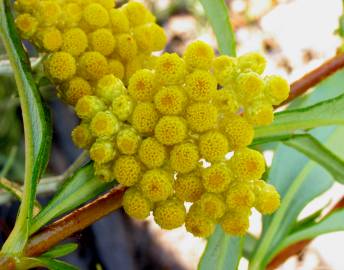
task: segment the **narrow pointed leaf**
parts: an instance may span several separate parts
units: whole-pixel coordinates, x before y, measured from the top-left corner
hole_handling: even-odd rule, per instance
[[[69,244],[64,244],[56,246],[51,249],[47,252],[42,255],[42,257],[55,258],[62,257],[67,255],[75,251],[78,247],[79,246],[75,243],[67,243]]]

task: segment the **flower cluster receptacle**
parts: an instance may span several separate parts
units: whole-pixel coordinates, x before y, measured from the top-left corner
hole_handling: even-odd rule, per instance
[[[273,120],[273,106],[282,103],[289,95],[289,85],[281,76],[263,76],[266,60],[259,53],[249,53],[239,57],[215,56],[213,48],[201,41],[192,42],[181,57],[174,53],[165,53],[158,57],[152,57],[150,52],[163,49],[167,38],[161,28],[155,24],[153,15],[139,3],[131,2],[117,9],[112,6],[113,0],[63,1],[16,0],[16,7],[19,12],[16,21],[23,38],[28,38],[37,45],[40,51],[50,53],[45,66],[48,74],[56,84],[61,97],[74,108],[81,122],[72,132],[72,139],[78,147],[89,150],[90,157],[94,162],[95,174],[103,181],[115,180],[128,188],[123,197],[123,208],[128,215],[138,219],[145,219],[152,213],[155,221],[162,229],[173,229],[184,225],[189,232],[198,237],[209,237],[213,232],[216,224],[220,224],[226,233],[232,235],[243,235],[248,231],[250,213],[253,207],[263,214],[272,214],[280,204],[279,194],[273,186],[260,179],[265,171],[265,159],[259,151],[248,148],[254,138],[254,126],[270,125]],[[61,45],[45,46],[44,33],[49,30],[61,34]],[[49,38],[45,37],[50,45],[59,38]],[[185,206],[186,202],[193,204],[188,211]],[[232,157],[226,158],[230,152]]]

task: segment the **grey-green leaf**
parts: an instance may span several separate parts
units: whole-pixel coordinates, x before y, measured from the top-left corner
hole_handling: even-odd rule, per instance
[[[210,269],[215,270],[236,270],[238,266],[241,257],[244,238],[237,237],[233,237],[225,234],[219,225],[217,225],[215,233],[208,239],[207,245],[199,264],[199,270],[206,270]]]
[[[79,246],[75,243],[70,243],[66,244],[58,245],[54,247],[47,252],[41,255],[44,257],[53,258],[63,257],[75,251],[78,247]]]
[[[47,269],[54,270],[78,270],[78,268],[68,263],[58,260],[45,257],[41,256],[42,257],[32,258],[22,258],[17,266],[18,269],[29,269],[37,267],[46,267]]]
[[[235,35],[229,19],[227,6],[224,0],[200,0],[202,5],[215,33],[218,44],[219,49],[222,54],[226,54],[231,56],[235,56],[236,54]]]

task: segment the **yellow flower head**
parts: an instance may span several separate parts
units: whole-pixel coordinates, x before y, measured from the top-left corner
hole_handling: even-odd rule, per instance
[[[152,203],[135,187],[130,187],[125,193],[123,197],[123,208],[126,213],[130,216],[140,220],[142,220],[148,217],[152,208]]]
[[[116,151],[113,146],[112,142],[107,140],[98,140],[94,143],[93,143],[90,149],[90,158],[96,162],[100,164],[103,164],[109,162],[114,159],[115,155],[116,155]]]
[[[245,54],[238,57],[238,68],[239,68],[241,72],[245,72],[252,71],[261,74],[264,72],[266,65],[266,59],[259,53],[255,52],[251,52]]]
[[[236,90],[237,96],[241,104],[249,104],[258,98],[261,98],[263,94],[264,88],[264,82],[257,73],[251,72],[247,72],[249,73],[243,73],[238,76],[236,83]]]
[[[47,71],[50,76],[54,79],[61,81],[66,80],[70,78],[75,74],[76,70],[76,63],[74,58],[71,54],[64,52],[54,52],[48,59],[46,63]]]
[[[224,55],[222,55],[215,58],[212,65],[215,78],[216,78],[219,84],[223,86],[233,82],[237,75],[237,60],[236,58]]]
[[[115,97],[112,103],[112,112],[122,121],[128,120],[128,119],[132,113],[134,108],[134,104],[132,98],[128,95],[123,94],[119,96]]]
[[[156,94],[154,98],[154,102],[156,107],[159,112],[165,115],[177,115],[181,113],[184,109],[185,104],[187,99],[182,88],[178,86],[168,86],[160,89]]]
[[[135,39],[129,34],[121,34],[117,36],[117,51],[119,55],[124,61],[128,61],[133,59],[136,56],[137,52],[137,45]]]
[[[188,68],[195,69],[204,69],[208,70],[211,66],[214,56],[214,52],[212,48],[206,43],[202,41],[196,41],[187,46],[187,47],[184,53],[183,57]]]
[[[266,77],[265,78],[265,93],[272,105],[277,105],[281,103],[288,98],[289,92],[290,92],[290,88],[289,84],[283,77],[276,75],[271,75]]]
[[[200,136],[199,143],[199,147],[201,155],[204,158],[208,161],[212,162],[213,161],[218,161],[224,159],[225,155],[229,152],[228,140],[227,139],[221,132],[217,131],[210,131]]]
[[[211,75],[208,71],[198,70],[197,70],[192,73],[186,76],[185,81],[185,89],[187,93],[190,98],[196,101],[208,101],[213,98],[217,90],[217,83],[213,75]]]
[[[94,171],[95,177],[96,175],[98,179],[104,182],[110,182],[114,179],[113,176],[111,162],[107,163],[96,163],[95,161],[94,166]]]
[[[226,203],[228,208],[231,209],[252,208],[255,201],[255,196],[249,183],[243,182],[239,182],[237,183],[233,183],[229,188],[226,194]]]
[[[165,53],[157,59],[155,69],[156,78],[159,84],[166,85],[173,85],[182,83],[184,79],[184,77],[186,73],[186,67],[184,62],[176,53],[168,54],[170,53]]]
[[[90,128],[92,132],[95,137],[101,137],[110,138],[119,131],[120,123],[116,117],[109,111],[100,111],[93,117],[90,124]]]
[[[137,71],[143,68],[142,61],[142,59],[138,57],[134,57],[134,58],[127,61],[125,67],[125,81],[127,85],[129,81],[133,74]]]
[[[197,166],[200,158],[199,155],[198,149],[196,145],[192,143],[184,143],[174,146],[174,147],[170,153],[170,165],[172,169],[178,172],[183,173],[188,173],[195,169]]]
[[[224,88],[223,88],[215,92],[214,99],[214,103],[220,111],[226,113],[226,114],[231,113],[236,113],[239,109],[239,105],[236,94],[232,89]]]
[[[106,9],[101,5],[97,3],[91,3],[85,7],[83,11],[83,18],[85,22],[86,22],[88,26],[94,29],[97,29],[105,26],[108,25],[110,18],[109,20],[109,15]]]
[[[216,220],[220,218],[225,214],[226,206],[224,201],[221,195],[213,193],[204,193],[199,201],[199,204],[202,212],[207,216],[212,219]]]
[[[104,110],[105,109],[105,105],[104,104],[98,97],[94,96],[90,96],[86,95],[79,99],[75,107],[75,111],[79,118],[86,120],[90,120],[99,112]]]
[[[125,71],[124,69],[124,65],[119,61],[115,59],[110,59],[108,62],[109,73],[113,75],[118,78],[118,79],[123,80]]]
[[[115,6],[115,1],[111,0],[94,0],[92,1],[100,4],[104,7],[104,8],[108,10],[112,10]]]
[[[15,22],[16,26],[20,32],[23,38],[29,38],[34,35],[36,31],[38,26],[38,22],[36,18],[31,15],[27,13],[23,13],[25,14],[21,14],[16,17]]]
[[[248,148],[244,148],[235,152],[233,156],[229,161],[230,167],[236,179],[241,181],[250,180],[257,180],[261,177],[265,170],[265,161],[263,156],[260,152]]]
[[[249,222],[250,210],[244,210],[240,209],[239,211],[235,210],[227,212],[221,220],[221,226],[225,233],[230,235],[237,236],[244,236],[246,233],[249,227]]]
[[[191,173],[189,174],[178,174],[177,177],[174,187],[175,189],[175,193],[178,198],[183,201],[190,202],[194,202],[200,199],[201,196],[204,192],[204,188],[202,184],[201,178],[195,173]]]
[[[62,40],[62,35],[60,31],[54,27],[48,27],[50,28],[46,28],[40,31],[39,36],[41,47],[46,50],[51,52],[56,51],[62,46],[63,38]]]
[[[93,91],[91,86],[87,81],[80,77],[74,77],[64,85],[64,93],[63,97],[67,103],[73,106],[75,106],[78,100],[84,96],[93,94]]]
[[[141,174],[141,166],[140,162],[135,159],[135,157],[122,155],[115,162],[114,166],[114,170],[113,170],[115,178],[119,183],[124,185],[125,186],[131,186],[138,182],[140,178]]]
[[[163,28],[154,23],[151,23],[147,24],[141,25],[135,28],[134,29],[134,36],[138,46],[142,51],[149,52],[158,51],[163,50],[167,42],[167,38]]]
[[[207,131],[216,127],[218,118],[218,112],[217,108],[213,105],[209,103],[195,103],[187,107],[186,112],[186,119],[190,129],[196,132],[203,132]]]
[[[262,101],[258,101],[251,104],[251,106],[246,109],[244,115],[248,122],[255,126],[264,126],[269,125],[273,122],[274,116],[274,111],[272,106],[270,103]]]
[[[147,10],[143,4],[136,2],[130,2],[125,5],[122,8],[126,14],[129,20],[131,26],[136,26],[150,22],[154,22],[155,20],[154,16],[151,14],[149,10]]]
[[[88,124],[84,123],[79,124],[81,125],[76,126],[73,130],[71,135],[72,137],[72,139],[75,145],[80,148],[88,148],[93,141],[93,139],[91,131]]]
[[[185,221],[185,226],[187,231],[195,235],[193,236],[206,238],[213,234],[213,233],[215,229],[215,222],[211,219],[203,212],[202,211],[200,206],[198,203],[194,203],[187,214]]]
[[[160,142],[165,145],[173,145],[182,142],[185,138],[187,134],[187,129],[186,124],[183,118],[175,116],[163,116],[159,121],[156,126],[155,129],[155,136],[159,142]]]
[[[133,128],[129,127],[128,128],[122,129],[118,132],[116,140],[116,143],[119,150],[122,154],[131,155],[135,154],[137,151],[139,146],[140,140],[140,136]]]
[[[51,26],[55,24],[58,22],[62,13],[61,6],[55,1],[39,1],[38,5],[34,12],[36,14],[36,18],[39,20],[40,24],[47,26]]]
[[[232,180],[232,176],[231,172],[227,166],[223,163],[214,163],[209,167],[202,170],[202,182],[205,189],[209,192],[217,193],[221,193],[227,190],[229,185]]]
[[[138,154],[141,161],[144,164],[149,168],[157,168],[162,166],[166,159],[167,155],[165,147],[161,144],[154,138],[153,137],[149,137],[142,141],[142,142],[139,148]]]
[[[172,175],[165,171],[161,169],[152,169],[145,172],[139,184],[140,187],[144,195],[153,202],[163,201],[172,195],[173,192]]]
[[[105,56],[107,56],[111,54],[115,48],[116,44],[116,41],[112,33],[109,29],[103,28],[101,28],[96,30],[90,34],[90,45],[93,50],[99,52]]]
[[[116,34],[129,32],[129,23],[128,19],[122,9],[111,9],[109,12],[110,19],[112,32]]]
[[[124,94],[126,91],[125,87],[120,79],[111,74],[110,74],[103,76],[97,83],[95,90],[96,95],[100,98],[101,98],[103,102],[107,104],[111,104],[114,100],[116,98]]]
[[[235,150],[240,149],[247,146],[251,144],[254,136],[254,131],[253,126],[248,123],[244,118],[236,114],[225,114],[224,118],[219,122],[221,129],[228,139],[230,150]]]
[[[82,11],[81,6],[76,3],[67,3],[63,8],[64,15],[61,19],[62,23],[61,24],[61,28],[68,27],[74,27],[78,24],[82,17]]]
[[[260,213],[265,214],[271,214],[277,210],[280,205],[280,196],[278,192],[275,188],[275,187],[269,184],[262,180],[259,180],[254,182],[255,189],[254,189],[256,197],[255,204],[254,206]]]
[[[183,202],[176,198],[172,198],[165,201],[158,203],[155,208],[153,212],[154,219],[157,224],[163,229],[167,229],[169,230],[177,228],[183,225],[185,220],[186,214],[186,210],[184,205]]]
[[[80,57],[78,62],[80,71],[84,78],[87,78],[93,80],[97,80],[102,78],[102,77],[108,73],[108,65],[107,60],[101,53],[94,51],[88,51],[90,52],[86,52]]]
[[[87,37],[85,33],[82,29],[78,28],[72,28],[68,30],[63,34],[63,39],[62,50],[67,52],[74,56],[78,56],[85,51],[88,46],[88,41]]]
[[[148,103],[140,103],[136,105],[132,114],[131,121],[132,125],[135,129],[141,133],[146,133],[148,134],[153,133],[155,127],[157,123],[159,118],[158,114],[153,105],[154,104]]]
[[[31,11],[36,8],[39,2],[39,0],[16,0],[15,3],[15,9],[19,11],[27,12]]]
[[[152,101],[155,93],[156,93],[157,89],[156,87],[154,73],[151,71],[147,69],[143,69],[134,73],[131,77],[129,81],[128,90],[129,93],[135,100],[140,101]]]

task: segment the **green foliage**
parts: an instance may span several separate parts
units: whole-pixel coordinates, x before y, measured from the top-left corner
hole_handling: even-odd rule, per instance
[[[34,258],[22,258],[18,264],[16,265],[16,269],[20,270],[24,270],[33,268],[38,267],[45,267],[51,270],[77,270],[79,269],[69,264],[59,260],[54,259],[41,256],[42,257]]]
[[[67,255],[75,251],[78,247],[78,245],[74,243],[67,243],[69,244],[64,244],[56,246],[51,249],[47,252],[42,255],[42,257],[55,258],[62,257]]]

